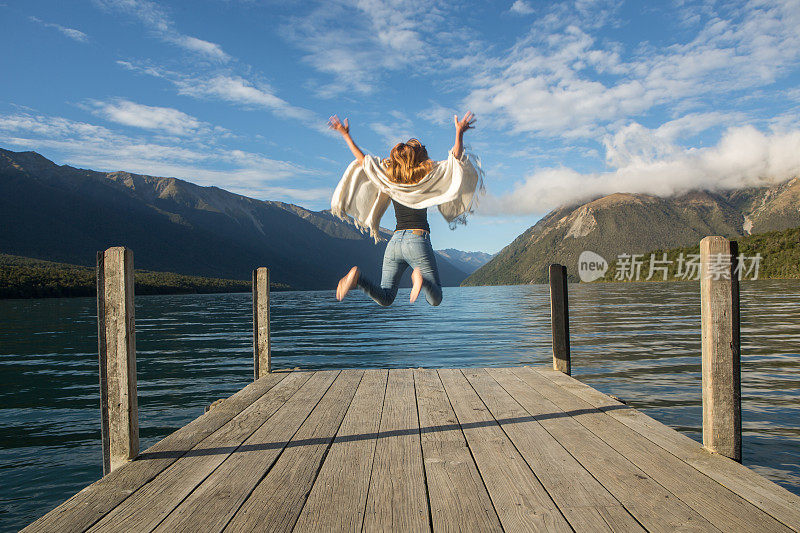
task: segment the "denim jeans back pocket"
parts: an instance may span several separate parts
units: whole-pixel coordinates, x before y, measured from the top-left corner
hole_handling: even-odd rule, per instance
[[[415,247],[424,246],[429,242],[429,240],[426,233],[425,235],[421,234],[412,233],[406,236],[406,241],[413,244],[411,245]]]

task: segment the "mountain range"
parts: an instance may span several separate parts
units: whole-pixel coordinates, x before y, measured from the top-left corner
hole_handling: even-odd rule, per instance
[[[214,187],[203,187],[183,180],[119,172],[100,172],[56,164],[35,152],[14,152],[0,149],[0,253],[92,267],[96,251],[123,244],[134,250],[135,268],[217,278],[248,280],[255,266],[269,266],[272,281],[297,289],[325,289],[334,287],[340,276],[356,263],[372,279],[379,279],[385,242],[377,245],[351,223],[340,220],[327,211],[312,211],[293,204],[249,198]],[[694,245],[705,236],[715,234],[731,238],[800,226],[800,178],[774,185],[725,191],[698,190],[667,198],[646,194],[618,193],[554,209],[496,255],[447,249],[436,252],[443,285],[480,285],[546,283],[548,265],[557,262],[567,265],[570,281],[577,281],[577,258],[583,250],[591,250],[611,262],[619,255]]]
[[[721,191],[698,190],[667,198],[646,194],[612,194],[583,203],[554,209],[466,279],[462,285],[487,285],[545,283],[548,279],[548,265],[555,262],[567,265],[569,281],[578,281],[577,262],[582,251],[588,250],[599,254],[610,263],[620,254],[630,254],[694,245],[707,235],[720,235],[731,238],[800,226],[800,180],[796,177],[785,182],[770,186]]]
[[[16,152],[0,149],[0,252],[33,258],[87,266],[94,265],[96,251],[122,245],[133,249],[135,268],[217,278],[249,279],[253,268],[266,265],[271,271],[271,281],[299,289],[322,289],[334,287],[339,278],[353,265],[359,265],[368,277],[379,280],[385,242],[377,245],[352,224],[337,218],[328,211],[314,212],[289,203],[256,200],[214,187],[204,187],[178,179],[119,172],[100,172],[56,164],[35,152]],[[468,275],[440,254],[437,258],[442,284],[456,286]]]
[[[465,273],[470,274],[487,263],[493,256],[487,253],[478,251],[473,251],[467,252],[451,248],[438,250],[436,252]]]

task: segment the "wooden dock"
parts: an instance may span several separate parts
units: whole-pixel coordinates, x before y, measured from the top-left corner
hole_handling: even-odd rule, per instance
[[[301,371],[269,373],[85,489],[25,529],[30,532],[127,531],[559,531],[800,531],[800,498],[732,460],[710,452],[696,442],[560,372],[542,368],[518,368]]]
[[[132,252],[120,246],[98,253],[98,343],[104,476],[23,531],[73,532],[406,531],[800,531],[800,498],[741,465],[739,287],[735,271],[736,243],[714,236],[701,240],[701,262],[703,446],[639,412],[571,378],[567,273],[564,265],[550,265],[553,369],[524,367],[474,369],[388,369],[271,372],[268,269],[262,267],[253,272],[254,382],[146,451],[139,453]]]

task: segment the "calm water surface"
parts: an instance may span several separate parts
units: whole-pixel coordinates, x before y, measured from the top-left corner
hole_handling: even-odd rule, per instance
[[[95,300],[80,299],[0,300],[0,530],[15,530],[31,522],[101,476]],[[343,304],[336,303],[331,292],[272,293],[273,364],[276,368],[411,367],[501,366],[551,363],[548,286],[447,288],[441,307],[407,303],[408,291],[401,291],[395,306],[381,309],[357,291]],[[570,285],[573,376],[604,392],[614,395],[695,439],[701,441],[699,285],[691,283]],[[201,414],[210,402],[233,394],[252,380],[252,312],[250,294],[146,296],[136,298],[137,356],[141,446],[142,450]],[[800,281],[758,281],[742,285],[743,435],[744,464],[800,495]]]

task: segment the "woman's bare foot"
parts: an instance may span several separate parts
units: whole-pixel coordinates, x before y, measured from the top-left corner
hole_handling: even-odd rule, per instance
[[[360,272],[357,266],[351,268],[348,274],[339,281],[336,292],[336,296],[337,300],[341,301],[351,289],[355,288],[359,278]]]
[[[414,303],[418,296],[422,288],[423,281],[423,277],[421,272],[419,268],[415,268],[412,272],[411,276],[412,282],[412,286],[410,298],[410,302]]]

